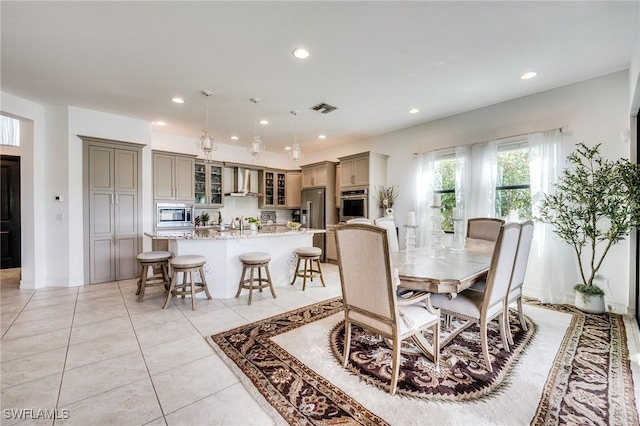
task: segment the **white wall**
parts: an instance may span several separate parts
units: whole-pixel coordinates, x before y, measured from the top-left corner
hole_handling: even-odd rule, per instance
[[[629,157],[630,145],[619,138],[621,130],[629,128],[629,78],[627,70],[487,107],[361,141],[355,144],[309,154],[305,160],[309,163],[324,160],[334,160],[338,157],[365,151],[373,151],[389,155],[387,170],[389,185],[399,185],[399,196],[394,207],[396,222],[399,226],[404,224],[405,212],[415,209],[415,193],[413,152],[424,152],[519,134],[535,132],[565,126],[573,132],[573,136],[565,139],[566,152],[571,151],[575,143],[582,142],[591,145],[602,142],[602,153],[609,158]],[[612,290],[605,289],[609,302],[613,304],[618,312],[625,311],[631,303],[628,290],[629,280],[629,241],[623,241],[612,249],[601,271],[608,280]],[[405,243],[401,232],[401,245]]]

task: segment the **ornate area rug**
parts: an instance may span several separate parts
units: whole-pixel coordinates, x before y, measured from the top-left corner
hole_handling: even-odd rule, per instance
[[[476,424],[638,424],[623,319],[618,315],[586,315],[569,307],[537,307],[544,316],[560,315],[571,319],[569,326],[561,328],[557,337],[546,337],[546,331],[535,338],[522,363],[518,361],[525,353],[515,354],[508,360],[493,360],[510,364],[502,370],[505,379],[483,384],[486,391],[474,395],[473,382],[486,373],[481,365],[482,359],[471,355],[475,337],[472,327],[461,333],[462,343],[455,341],[441,350],[453,367],[441,366],[440,375],[423,373],[431,382],[419,386],[421,395],[416,395],[416,375],[401,377],[400,385],[404,394],[392,396],[374,384],[384,387],[384,369],[376,365],[375,374],[344,370],[330,352],[340,359],[341,348],[330,349],[328,338],[339,343],[343,305],[340,298],[313,305],[220,333],[208,339],[214,348],[236,372],[256,399],[266,401],[265,408],[277,423],[302,424]],[[482,398],[469,402],[447,402],[446,394],[457,395]],[[424,371],[428,372],[430,362],[404,355],[405,363],[422,364]],[[526,336],[513,317],[511,327],[519,340],[528,340]],[[386,348],[379,346],[380,359],[384,360]],[[424,396],[425,389],[431,389],[432,396]],[[515,371],[512,378],[504,371]]]

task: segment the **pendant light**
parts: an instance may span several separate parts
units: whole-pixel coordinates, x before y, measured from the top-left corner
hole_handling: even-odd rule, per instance
[[[297,166],[304,156],[297,141],[297,116],[300,111],[293,110],[289,112],[294,116],[294,141],[290,148],[290,158],[293,164]]]
[[[213,136],[211,130],[209,126],[209,97],[214,94],[210,91],[203,90],[201,93],[206,97],[206,126],[203,130],[201,136],[196,142],[198,148],[203,151],[204,158],[205,162],[209,162],[213,161],[212,156],[212,152],[218,150],[218,145]]]
[[[261,154],[265,151],[265,146],[262,142],[257,130],[257,126],[258,122],[257,117],[257,105],[261,100],[258,98],[250,98],[250,100],[254,105],[254,129],[255,133],[250,142],[248,146],[248,151],[252,157],[252,162],[256,162],[259,158]]]

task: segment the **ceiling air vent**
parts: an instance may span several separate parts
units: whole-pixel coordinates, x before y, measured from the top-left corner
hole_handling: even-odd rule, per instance
[[[331,105],[326,103],[322,102],[310,108],[310,109],[326,114],[333,111],[337,109],[337,107]]]

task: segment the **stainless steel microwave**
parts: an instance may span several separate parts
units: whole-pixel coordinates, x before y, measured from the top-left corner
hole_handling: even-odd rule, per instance
[[[156,203],[156,228],[177,228],[194,227],[194,204],[178,203]]]

